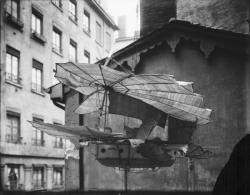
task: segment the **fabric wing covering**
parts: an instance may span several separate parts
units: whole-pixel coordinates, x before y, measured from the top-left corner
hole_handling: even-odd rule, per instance
[[[206,108],[202,108],[203,97],[200,95],[193,92],[192,83],[188,82],[176,81],[173,76],[166,74],[140,74],[138,75],[117,71],[108,67],[95,64],[88,64],[67,62],[69,63],[61,63],[57,64],[56,77],[60,82],[81,93],[84,94],[84,102],[76,109],[76,113],[83,114],[105,109],[109,106],[109,113],[119,114],[121,115],[138,118],[142,118],[149,113],[143,111],[147,110],[148,108],[152,115],[155,109],[162,113],[167,114],[178,119],[188,121],[195,122],[199,125],[208,123],[210,118],[211,110]],[[131,105],[141,105],[136,107],[130,106],[126,106],[132,103]]]
[[[90,128],[86,126],[71,126],[52,124],[35,121],[29,121],[32,125],[33,127],[46,133],[53,136],[61,137],[67,139],[73,140],[73,143],[78,143],[80,139],[81,140],[84,141],[101,140],[109,139],[120,140],[124,138],[122,134],[120,133],[114,133],[112,134],[98,131]]]

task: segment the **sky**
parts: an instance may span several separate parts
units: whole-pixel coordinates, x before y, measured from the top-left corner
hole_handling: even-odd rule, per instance
[[[127,19],[127,29],[127,36],[133,36],[136,28],[137,25],[138,27],[138,21],[136,25],[136,5],[138,0],[105,0],[108,13],[112,16],[116,23],[117,25],[117,20],[118,16],[125,15]]]

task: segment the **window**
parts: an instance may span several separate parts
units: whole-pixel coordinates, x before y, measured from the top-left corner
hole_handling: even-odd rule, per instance
[[[63,143],[63,139],[59,137],[55,137],[54,148],[61,148],[62,149],[64,145]]]
[[[44,186],[44,167],[33,167],[33,184],[34,188],[43,188]]]
[[[33,59],[32,76],[32,90],[36,92],[42,93],[43,92],[42,83],[42,76],[43,68],[43,64]]]
[[[42,26],[43,18],[42,14],[33,8],[32,11],[32,33],[34,33],[38,35],[42,35]]]
[[[53,31],[52,44],[53,44],[52,46],[53,50],[57,52],[58,53],[62,53],[62,45],[61,47],[62,39],[62,32],[58,29],[55,27],[53,27]]]
[[[24,25],[22,21],[20,19],[20,0],[8,0],[7,2],[6,0],[6,5],[5,18],[4,18],[6,23],[7,23],[13,27],[21,31],[22,33]]]
[[[86,63],[90,63],[90,53],[86,50],[84,50],[84,58],[83,62]]]
[[[101,44],[102,38],[102,29],[101,25],[97,22],[96,23],[96,39],[97,43]]]
[[[77,43],[75,42],[71,39],[70,40],[69,55],[69,57],[71,61],[76,62],[77,60]]]
[[[11,15],[12,17],[17,18],[19,17],[19,8],[20,10],[19,5],[20,7],[19,2],[20,4],[19,0],[8,0],[6,3],[6,9],[7,13]]]
[[[19,186],[20,174],[19,165],[14,165],[10,164],[12,165],[8,165],[8,170],[7,168],[8,176],[8,185],[9,183],[8,188],[10,190],[19,190]]]
[[[20,130],[20,115],[17,113],[11,112],[7,112],[6,131],[6,142],[13,143],[21,143]]]
[[[62,8],[62,0],[51,0],[51,1],[56,7],[61,8]]]
[[[63,185],[63,168],[61,167],[54,167],[53,176],[53,182],[54,186],[59,186]]]
[[[19,64],[20,52],[11,47],[7,46],[6,49],[6,79],[12,82],[16,83],[20,83],[19,72]]]
[[[33,131],[33,133],[32,144],[38,146],[44,146],[45,141],[44,140],[44,133],[41,131],[34,128]],[[33,118],[33,121],[38,122],[43,122],[43,119],[35,118]]]
[[[76,0],[69,0],[69,18],[75,22],[77,22],[77,8],[76,10],[77,6]]]
[[[111,36],[107,31],[106,33],[106,45],[105,43],[106,47],[106,50],[109,51],[110,51],[111,47]]]
[[[85,32],[90,33],[90,16],[89,11],[88,13],[85,9],[84,11],[83,22],[83,27]]]

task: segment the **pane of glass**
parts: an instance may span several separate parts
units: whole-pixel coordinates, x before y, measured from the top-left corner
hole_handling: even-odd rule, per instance
[[[59,34],[57,33],[56,32],[55,37],[56,48],[59,50],[60,40]]]
[[[53,47],[54,47],[56,42],[55,39],[56,39],[55,36],[55,31],[53,31],[52,39]]]
[[[17,10],[18,12],[18,7],[16,6],[18,6],[16,1],[12,1],[12,14],[16,19],[18,15]]]
[[[37,130],[33,130],[33,139],[37,139],[37,135],[36,137],[37,133]]]
[[[11,69],[11,55],[7,53],[6,58],[6,71],[7,73],[11,73],[12,72]]]
[[[33,67],[32,70],[32,83],[36,83],[36,77],[37,79],[36,72],[36,68]]]
[[[37,140],[41,140],[41,131],[37,130]]]
[[[36,20],[37,24],[36,28],[37,26],[37,33],[40,34],[41,34],[41,21],[38,17]]]
[[[7,12],[11,14],[12,10],[11,9],[11,1],[6,1],[6,4]]]
[[[12,132],[14,137],[17,136],[18,136],[19,121],[18,118],[14,118],[13,116],[12,125]]]
[[[18,74],[18,58],[16,56],[12,56],[12,74],[16,76],[17,78]]]
[[[37,84],[41,86],[41,70],[37,69]]]
[[[35,32],[36,30],[36,17],[33,13],[32,15],[32,32]]]

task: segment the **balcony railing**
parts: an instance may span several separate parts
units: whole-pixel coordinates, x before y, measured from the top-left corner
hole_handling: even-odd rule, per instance
[[[32,139],[32,145],[39,146],[44,146],[45,144],[45,140],[39,139]]]
[[[22,140],[23,138],[17,135],[10,134],[6,134],[6,142],[8,143],[21,144],[22,142]]]
[[[19,84],[21,83],[21,78],[17,75],[7,72],[6,73],[6,80],[10,81],[14,83]]]
[[[5,22],[16,28],[21,31],[23,31],[24,23],[18,18],[14,16],[10,13],[7,11],[5,11]]]

